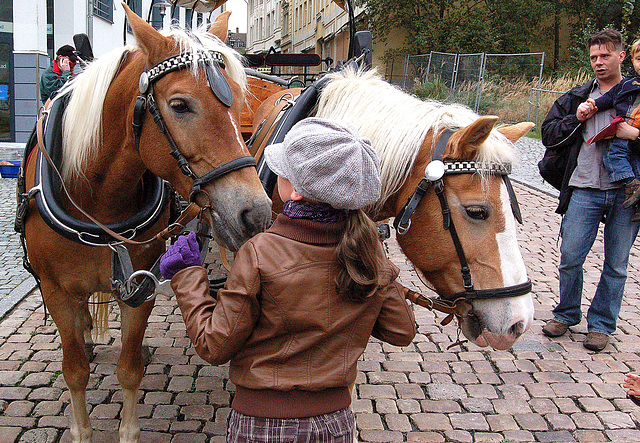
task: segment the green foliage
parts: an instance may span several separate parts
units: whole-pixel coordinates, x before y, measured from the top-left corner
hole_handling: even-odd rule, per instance
[[[365,7],[370,27],[376,39],[385,41],[390,34],[400,29],[407,33],[403,51],[410,54],[424,54],[432,51],[462,53],[472,53],[476,52],[497,53],[531,52],[542,44],[552,47],[561,43],[554,38],[559,34],[560,28],[564,29],[568,26],[572,36],[569,49],[569,56],[561,68],[576,73],[582,70],[590,70],[585,42],[592,33],[611,26],[621,31],[629,43],[640,37],[640,1],[634,0],[490,0],[468,0],[464,2],[454,2],[443,0],[361,0],[361,4]]]
[[[374,35],[384,41],[393,30],[402,29],[407,32],[406,49],[411,54],[424,53],[433,50],[447,52],[504,52],[508,50],[514,52],[527,50],[532,37],[540,32],[539,24],[549,12],[548,1],[536,2],[529,0],[470,0],[461,3],[441,0],[363,0]]]

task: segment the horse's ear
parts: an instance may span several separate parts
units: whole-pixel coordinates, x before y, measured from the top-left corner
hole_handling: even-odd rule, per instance
[[[167,51],[169,39],[165,37],[131,10],[126,3],[122,2],[128,20],[137,42],[152,60],[154,59],[154,50],[158,50],[164,53]]]
[[[532,122],[521,122],[514,125],[506,126],[499,128],[498,127],[498,131],[507,137],[507,139],[514,143],[527,133],[527,132],[536,125]]]
[[[482,116],[470,125],[455,132],[451,137],[448,143],[448,151],[445,156],[446,158],[465,159],[474,158],[477,149],[488,137],[499,118],[496,116]]]
[[[225,11],[218,15],[208,31],[210,33],[214,35],[219,38],[223,42],[227,41],[228,34],[228,26],[229,16],[231,15],[231,11]]]

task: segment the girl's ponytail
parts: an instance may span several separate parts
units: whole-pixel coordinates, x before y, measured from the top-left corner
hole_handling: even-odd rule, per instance
[[[349,210],[344,233],[336,249],[336,253],[338,264],[338,274],[335,281],[338,293],[347,300],[354,301],[362,301],[372,294],[378,287],[380,268],[379,248],[380,244],[376,224],[361,210]]]

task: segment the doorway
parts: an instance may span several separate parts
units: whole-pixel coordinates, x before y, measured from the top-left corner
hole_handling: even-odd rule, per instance
[[[12,34],[8,33],[0,33],[0,141],[13,141],[13,108],[12,104],[13,100],[13,61]]]

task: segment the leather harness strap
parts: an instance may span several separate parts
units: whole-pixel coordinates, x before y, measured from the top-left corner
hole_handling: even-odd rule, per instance
[[[250,146],[249,149],[250,153],[257,161],[260,159],[267,144],[267,137],[271,131],[271,130],[280,119],[286,109],[293,105],[294,101],[294,98],[292,94],[287,92],[277,100],[272,110],[266,119],[261,122],[254,135],[249,142]],[[291,100],[285,99],[286,94],[291,95]]]
[[[464,301],[464,297],[459,300],[451,301],[446,300],[435,297],[427,297],[419,293],[412,290],[408,290],[404,297],[413,303],[426,308],[432,311],[434,310],[448,314],[442,321],[441,323],[444,327],[451,322],[454,317],[462,317],[464,313],[463,308],[464,304],[459,301]]]
[[[63,190],[70,203],[83,215],[115,239],[128,244],[137,245],[147,244],[156,240],[161,240],[165,241],[172,236],[177,234],[184,229],[184,226],[196,217],[202,209],[193,202],[184,210],[176,221],[155,236],[145,241],[141,242],[129,239],[119,234],[100,222],[84,210],[73,200],[57,167],[44,147],[43,126],[46,112],[38,119],[36,124],[37,144],[38,149],[59,179]]]
[[[436,177],[431,177],[428,173],[430,164],[425,171],[425,177],[421,180],[416,189],[394,220],[394,227],[399,235],[405,235],[411,226],[411,217],[429,188],[433,185],[435,193],[439,200],[443,221],[443,228],[449,232],[460,263],[464,290],[458,293],[438,298],[426,297],[416,293],[407,295],[408,299],[431,310],[435,309],[449,314],[445,320],[450,321],[455,316],[461,315],[461,306],[473,300],[506,297],[514,297],[530,293],[532,285],[529,279],[522,283],[505,287],[480,290],[475,290],[469,265],[451,215],[451,211],[445,194],[443,176],[449,174],[461,174],[476,173],[482,170],[486,173],[503,176],[508,191],[514,218],[521,222],[522,218],[512,186],[507,177],[510,172],[510,165],[495,164],[484,166],[472,161],[456,161],[448,160],[441,164],[440,174]],[[432,154],[432,164],[443,162],[442,158],[448,142],[453,132],[447,130],[442,132]]]

